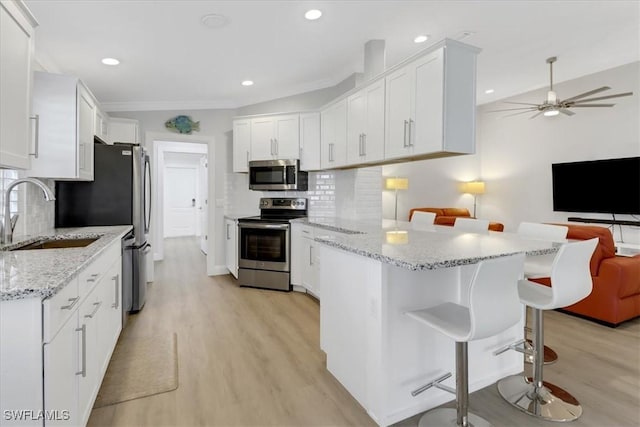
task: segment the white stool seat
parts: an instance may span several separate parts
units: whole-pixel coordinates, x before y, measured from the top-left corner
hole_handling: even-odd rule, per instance
[[[560,225],[526,222],[521,222],[518,227],[517,234],[523,238],[559,242],[566,242],[566,238],[568,231],[568,227]],[[555,257],[555,253],[549,255],[533,256],[529,256],[525,259],[524,274],[526,278],[533,278],[550,277],[551,269]]]
[[[434,223],[436,216],[436,214],[432,212],[414,211],[413,215],[411,219],[412,228],[416,230],[424,229],[428,230],[433,228]]]
[[[465,232],[476,233],[488,234],[490,221],[488,220],[469,218],[461,217],[456,218],[453,226],[456,230]]]
[[[518,283],[518,292],[522,302],[531,307],[542,309],[550,305],[553,300],[553,292],[552,287],[539,284],[526,280],[520,280]]]
[[[468,308],[451,302],[447,302],[430,308],[408,312],[407,315],[433,328],[457,341],[464,341],[468,338],[471,328],[470,314]]]

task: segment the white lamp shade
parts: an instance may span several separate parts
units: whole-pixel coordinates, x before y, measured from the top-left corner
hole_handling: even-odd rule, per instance
[[[470,182],[466,182],[460,183],[460,193],[467,193],[476,195],[479,194],[484,194],[485,190],[485,183],[482,181],[474,181]]]
[[[390,190],[404,190],[408,189],[408,179],[406,178],[386,178],[385,181],[385,189]]]

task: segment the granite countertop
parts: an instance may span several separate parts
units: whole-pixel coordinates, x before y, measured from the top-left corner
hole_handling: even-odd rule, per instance
[[[240,218],[248,217],[260,215],[260,213],[259,212],[249,213],[246,212],[242,213],[234,212],[230,212],[232,213],[226,213],[224,214],[224,218],[234,220],[236,220]]]
[[[102,253],[104,249],[116,240],[119,240],[131,230],[131,225],[115,226],[87,227],[57,229],[50,233],[36,236],[25,237],[11,244],[0,247],[0,300],[11,300],[29,298],[37,298],[44,299],[55,294]],[[74,248],[9,251],[13,248],[45,238],[61,239],[74,238],[92,238],[100,238],[86,247]]]
[[[435,226],[427,231],[413,230],[409,222],[388,220],[377,221],[375,226],[370,222],[342,220],[336,218],[332,221],[319,221],[309,218],[306,223],[313,226],[326,227],[344,228],[345,232],[331,236],[317,236],[315,240],[324,244],[399,267],[411,270],[429,270],[471,264],[484,260],[523,252],[529,255],[542,255],[556,253],[561,243],[524,239],[514,233],[502,232],[490,232],[486,234],[464,233],[447,226]]]

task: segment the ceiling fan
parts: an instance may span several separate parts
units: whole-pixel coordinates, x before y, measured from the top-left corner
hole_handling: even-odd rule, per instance
[[[504,101],[508,104],[512,104],[527,105],[527,107],[513,108],[497,110],[493,110],[490,112],[501,112],[506,111],[525,110],[504,116],[506,117],[533,112],[536,112],[530,119],[537,117],[542,114],[545,116],[554,116],[561,113],[570,116],[576,114],[569,109],[573,108],[594,107],[611,107],[616,104],[592,104],[590,102],[625,96],[630,96],[634,92],[629,92],[591,98],[585,98],[612,88],[605,86],[562,100],[558,99],[556,92],[553,89],[553,64],[557,59],[557,57],[550,57],[545,61],[549,64],[550,72],[550,86],[545,100],[542,104]]]

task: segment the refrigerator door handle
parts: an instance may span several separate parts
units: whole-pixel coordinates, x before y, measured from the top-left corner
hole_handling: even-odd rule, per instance
[[[144,185],[143,189],[144,195],[143,194],[144,202],[144,232],[148,234],[150,227],[151,214],[152,192],[151,167],[149,157],[145,155],[144,176]],[[147,187],[148,189],[148,196],[149,200],[147,205]]]
[[[145,254],[149,253],[151,250],[151,246],[150,244],[146,244],[144,247],[142,252]]]

